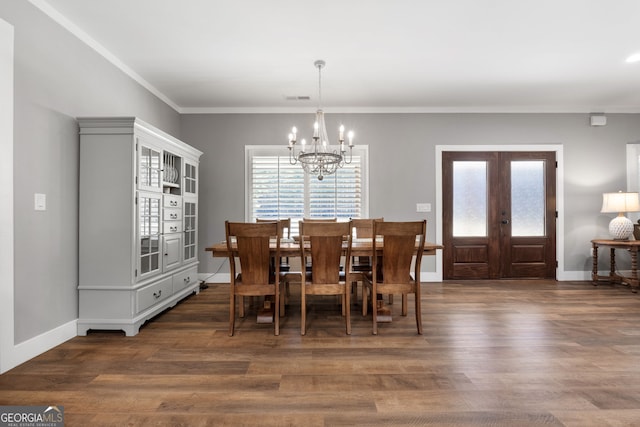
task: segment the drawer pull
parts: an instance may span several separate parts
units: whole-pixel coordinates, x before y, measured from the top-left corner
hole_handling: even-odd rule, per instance
[[[158,299],[159,298],[160,298],[162,291],[162,290],[157,291],[159,292],[154,292],[153,294],[154,298]]]
[[[170,206],[178,206],[178,202],[176,201],[170,201]]]
[[[183,279],[185,283],[189,283],[190,281],[190,277],[187,277]]]
[[[175,232],[178,230],[177,226],[170,226],[170,231]]]
[[[173,214],[170,214],[170,219],[177,219],[178,217],[179,216],[175,213],[171,213]]]

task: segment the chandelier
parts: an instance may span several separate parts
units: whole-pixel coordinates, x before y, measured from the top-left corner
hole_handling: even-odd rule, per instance
[[[340,124],[338,138],[338,147],[332,150],[326,128],[323,110],[321,108],[321,70],[325,65],[325,61],[321,60],[316,60],[313,65],[318,69],[318,108],[316,112],[316,120],[313,126],[313,134],[312,141],[308,146],[305,139],[301,139],[299,151],[296,154],[297,132],[297,127],[293,127],[288,137],[289,160],[292,165],[300,163],[304,171],[309,174],[317,175],[318,180],[323,180],[324,176],[335,173],[337,169],[352,162],[353,138],[354,134],[352,130],[348,132],[348,137],[349,159],[346,158],[346,151],[344,135],[345,129],[343,125]]]

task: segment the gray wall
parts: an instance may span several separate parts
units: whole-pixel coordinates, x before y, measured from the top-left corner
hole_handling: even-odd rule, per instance
[[[78,315],[78,198],[79,146],[78,129],[75,118],[79,116],[137,116],[179,138],[180,120],[176,112],[26,1],[1,1],[0,17],[15,27],[14,179],[15,291],[15,342],[19,343],[76,319]],[[47,211],[34,211],[34,193],[45,193],[47,197]]]
[[[224,239],[223,220],[244,218],[244,144],[284,144],[291,125],[295,123],[301,129],[311,124],[311,115],[180,115],[27,2],[14,0],[0,2],[0,17],[15,26],[15,150],[14,154],[15,256],[15,342],[19,343],[77,318],[78,232],[78,141],[76,116],[136,116],[202,150],[200,198],[200,272],[215,272],[220,263],[204,252],[204,246]],[[610,215],[599,214],[601,192],[625,189],[625,144],[640,139],[640,115],[608,115],[607,127],[590,127],[587,114],[364,114],[328,115],[328,129],[336,129],[338,119],[356,130],[358,144],[370,145],[371,215],[394,219],[409,219],[421,217],[415,211],[415,202],[435,202],[434,146],[454,144],[563,144],[565,159],[564,189],[566,230],[564,234],[566,271],[586,271],[590,270],[589,241],[593,236],[605,236]],[[33,193],[46,193],[47,212],[33,211]],[[426,215],[429,222],[428,235],[435,236],[434,212]]]
[[[431,202],[433,209],[426,216],[428,223],[428,235],[435,241],[435,149],[436,145],[509,145],[562,144],[564,153],[564,204],[565,232],[558,239],[564,239],[565,272],[591,271],[590,238],[608,236],[607,225],[612,216],[600,213],[601,193],[626,189],[626,144],[640,140],[640,114],[608,114],[608,124],[604,127],[590,127],[588,114],[326,114],[328,131],[337,130],[339,120],[355,130],[358,144],[368,144],[370,160],[370,217],[405,220],[422,217],[414,211],[416,202]],[[201,159],[200,180],[200,231],[199,236],[201,260],[200,272],[227,271],[221,259],[213,259],[203,248],[224,238],[224,220],[244,220],[244,144],[282,144],[284,150],[287,132],[294,123],[302,132],[312,124],[312,115],[261,114],[243,115],[182,115],[182,138],[205,153]]]

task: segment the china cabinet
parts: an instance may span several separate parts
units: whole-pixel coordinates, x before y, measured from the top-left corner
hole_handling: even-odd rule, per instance
[[[136,335],[144,322],[191,294],[199,292],[197,245],[198,165],[202,152],[136,118],[120,117],[116,118],[79,118],[80,136],[79,301],[78,335],[86,335],[90,329],[123,330],[127,336]]]

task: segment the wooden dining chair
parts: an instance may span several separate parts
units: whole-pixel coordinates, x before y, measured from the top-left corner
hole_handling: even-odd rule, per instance
[[[368,298],[371,302],[373,325],[373,334],[377,335],[378,329],[377,296],[381,294],[402,294],[402,315],[407,316],[407,295],[413,293],[415,298],[415,312],[418,334],[422,334],[420,279],[420,271],[422,256],[424,250],[426,229],[426,220],[421,221],[399,222],[374,222],[373,230],[372,263],[372,272],[365,277],[364,285],[369,294],[363,289],[363,304],[368,306]],[[376,256],[381,245],[382,245],[381,256]],[[413,277],[411,266],[415,255]]]
[[[279,260],[280,250],[280,234],[278,222],[250,223],[232,222],[226,221],[225,224],[227,248],[229,252],[229,258],[231,279],[230,288],[230,310],[229,337],[234,335],[236,312],[236,297],[239,305],[239,316],[244,317],[244,296],[273,296],[273,302],[265,300],[265,307],[273,311],[273,319],[275,335],[279,335],[280,304],[281,284],[279,270],[279,263],[275,263],[275,270],[272,269],[272,256]],[[275,238],[275,249],[270,248],[270,242]]]
[[[305,271],[300,274],[301,288],[301,334],[306,335],[307,295],[336,295],[341,297],[342,305],[342,313],[345,318],[346,334],[351,335],[350,306],[350,264],[352,239],[350,222],[314,222],[300,221],[300,247],[301,259],[310,259],[311,265],[310,271]],[[341,259],[345,260],[344,271],[348,273],[341,278]],[[343,243],[346,239],[346,252],[343,258]]]

